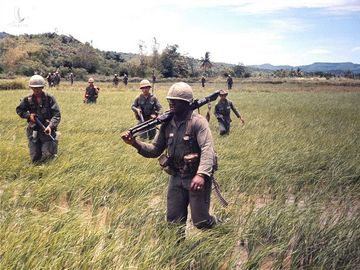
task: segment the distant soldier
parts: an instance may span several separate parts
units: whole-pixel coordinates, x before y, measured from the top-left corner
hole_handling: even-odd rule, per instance
[[[93,78],[89,78],[88,82],[89,84],[85,91],[84,102],[85,103],[89,104],[92,103],[96,103],[98,96],[98,95],[100,88],[94,85],[94,80]]]
[[[125,85],[126,87],[128,83],[128,78],[127,74],[124,74],[123,81],[123,82]]]
[[[156,118],[162,111],[162,107],[158,100],[155,96],[150,93],[151,85],[148,80],[142,80],[140,83],[140,88],[142,92],[135,100],[131,108],[134,112],[136,117],[139,122],[143,122],[148,120]],[[150,140],[154,138],[156,133],[156,128],[150,131],[139,136],[142,138],[149,138]]]
[[[229,74],[227,78],[227,82],[228,90],[232,89],[233,81],[233,80],[230,74]]]
[[[48,83],[49,88],[52,87],[52,73],[49,72],[46,78]]]
[[[117,74],[114,74],[113,83],[113,84],[116,88],[118,85],[120,80],[119,79]]]
[[[206,80],[204,76],[202,76],[201,81],[202,87],[205,87],[205,84]]]
[[[57,70],[55,73],[54,80],[54,84],[55,86],[59,86],[60,84],[60,79],[61,81],[60,74]]]
[[[61,119],[60,109],[54,97],[51,95],[42,91],[45,85],[45,81],[43,77],[39,75],[35,75],[30,78],[29,85],[33,92],[32,94],[22,99],[20,104],[16,109],[17,114],[22,118],[27,119],[28,125],[26,132],[28,140],[28,144],[30,152],[30,155],[32,162],[44,161],[55,156],[57,152],[58,142],[57,137],[58,135],[56,131]]]
[[[69,77],[71,85],[73,85],[74,80],[74,76],[72,72],[69,74]]]
[[[244,125],[245,122],[244,120],[241,116],[238,110],[234,107],[233,103],[229,100],[227,98],[228,93],[224,90],[220,90],[220,99],[215,108],[214,114],[218,120],[220,135],[224,135],[229,134],[230,130],[230,124],[232,120],[231,120],[230,115],[230,111],[231,109]]]
[[[152,93],[154,93],[156,80],[155,72],[153,70],[152,81]]]

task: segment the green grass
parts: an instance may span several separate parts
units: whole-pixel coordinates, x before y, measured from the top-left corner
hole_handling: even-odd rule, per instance
[[[213,230],[202,232],[190,226],[187,231],[187,239],[176,246],[177,235],[174,228],[168,227],[165,221],[167,176],[159,167],[156,160],[143,158],[132,148],[121,141],[120,134],[136,123],[130,107],[138,92],[136,83],[116,89],[105,83],[100,83],[100,93],[97,106],[82,104],[83,93],[86,83],[77,82],[71,87],[65,82],[57,89],[51,89],[61,107],[62,121],[59,128],[61,135],[58,158],[40,166],[31,166],[25,135],[25,121],[16,115],[15,108],[29,90],[0,91],[0,269],[185,269],[191,265],[195,269],[350,269],[358,269],[360,262],[360,201],[360,93],[350,87],[314,85],[309,92],[300,84],[260,84],[243,84],[240,92],[237,84],[229,96],[247,121],[243,127],[234,116],[230,136],[220,137],[213,114],[210,123],[219,159],[219,169],[216,174],[224,195],[231,204],[224,210],[213,196],[211,212],[225,221]],[[195,84],[194,91],[196,97],[201,97],[225,85],[213,82],[204,90]],[[171,83],[157,85],[156,94],[166,110],[166,92]],[[205,115],[206,107],[200,112]]]

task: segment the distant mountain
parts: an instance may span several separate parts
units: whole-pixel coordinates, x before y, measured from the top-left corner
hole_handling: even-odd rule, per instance
[[[0,32],[0,39],[8,37],[12,37],[12,35],[5,32]]]
[[[275,66],[270,64],[254,65],[250,65],[251,68],[266,71],[287,70],[291,70],[291,69],[295,70],[298,68],[305,72],[326,72],[338,74],[350,71],[354,73],[360,73],[360,64],[355,64],[351,62],[335,63],[320,62],[316,62],[314,63],[309,65],[295,66],[283,65]]]

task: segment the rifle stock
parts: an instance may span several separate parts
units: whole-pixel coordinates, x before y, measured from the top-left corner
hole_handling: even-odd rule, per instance
[[[143,122],[133,127],[128,130],[133,137],[135,137],[143,133],[153,129],[158,125],[162,123],[168,122],[172,119],[173,115],[173,113],[169,111],[167,111],[162,114],[157,117],[158,118],[148,120],[148,121]],[[194,100],[190,105],[190,109],[193,110],[197,109],[206,104],[212,101],[216,100],[219,95],[219,89],[211,94],[203,98],[198,100]]]

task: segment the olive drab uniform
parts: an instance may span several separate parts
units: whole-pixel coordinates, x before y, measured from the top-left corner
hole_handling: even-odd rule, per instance
[[[58,142],[56,134],[56,131],[61,119],[60,109],[54,97],[47,93],[43,92],[40,103],[37,102],[35,95],[30,95],[22,99],[19,105],[16,109],[17,114],[22,118],[29,119],[30,114],[32,113],[36,114],[39,120],[46,126],[50,125],[52,132],[52,136],[55,137],[55,142],[47,135],[35,123],[31,123],[28,119],[28,126],[26,131],[30,153],[30,157],[33,162],[38,161],[43,161],[53,156],[57,153]]]
[[[159,160],[161,166],[170,174],[170,178],[167,195],[167,222],[185,225],[188,213],[188,206],[190,203],[191,214],[192,220],[195,226],[200,229],[207,229],[213,227],[216,223],[215,218],[209,214],[210,199],[212,182],[211,179],[215,166],[215,154],[211,132],[209,128],[208,123],[204,117],[190,111],[186,119],[176,124],[173,118],[169,123],[162,124],[160,130],[152,143],[139,142],[140,147],[139,154],[145,157],[153,158],[160,156],[165,149],[167,153],[162,155]],[[197,174],[201,174],[205,176],[205,183],[202,189],[198,191],[191,191],[190,187],[192,179]]]
[[[147,96],[146,98],[143,94],[140,94],[135,100],[131,108],[133,110],[138,121],[141,122],[142,120],[138,114],[136,110],[137,109],[141,109],[144,122],[145,121],[151,119],[151,115],[159,115],[162,111],[162,107],[155,95],[149,94],[148,98]],[[156,133],[156,129],[153,129],[139,136],[142,138],[147,138],[152,139],[154,138]]]
[[[219,126],[220,135],[224,135],[229,133],[230,131],[230,124],[232,120],[231,121],[230,114],[230,110],[232,110],[238,118],[240,118],[240,114],[238,110],[233,105],[232,101],[225,99],[224,101],[220,101],[216,104],[214,112],[216,118],[217,118]]]
[[[229,90],[232,89],[233,81],[232,77],[228,76],[227,81],[227,85]]]
[[[84,103],[96,103],[98,96],[99,88],[94,85],[89,85],[87,88],[86,86],[85,95]]]

